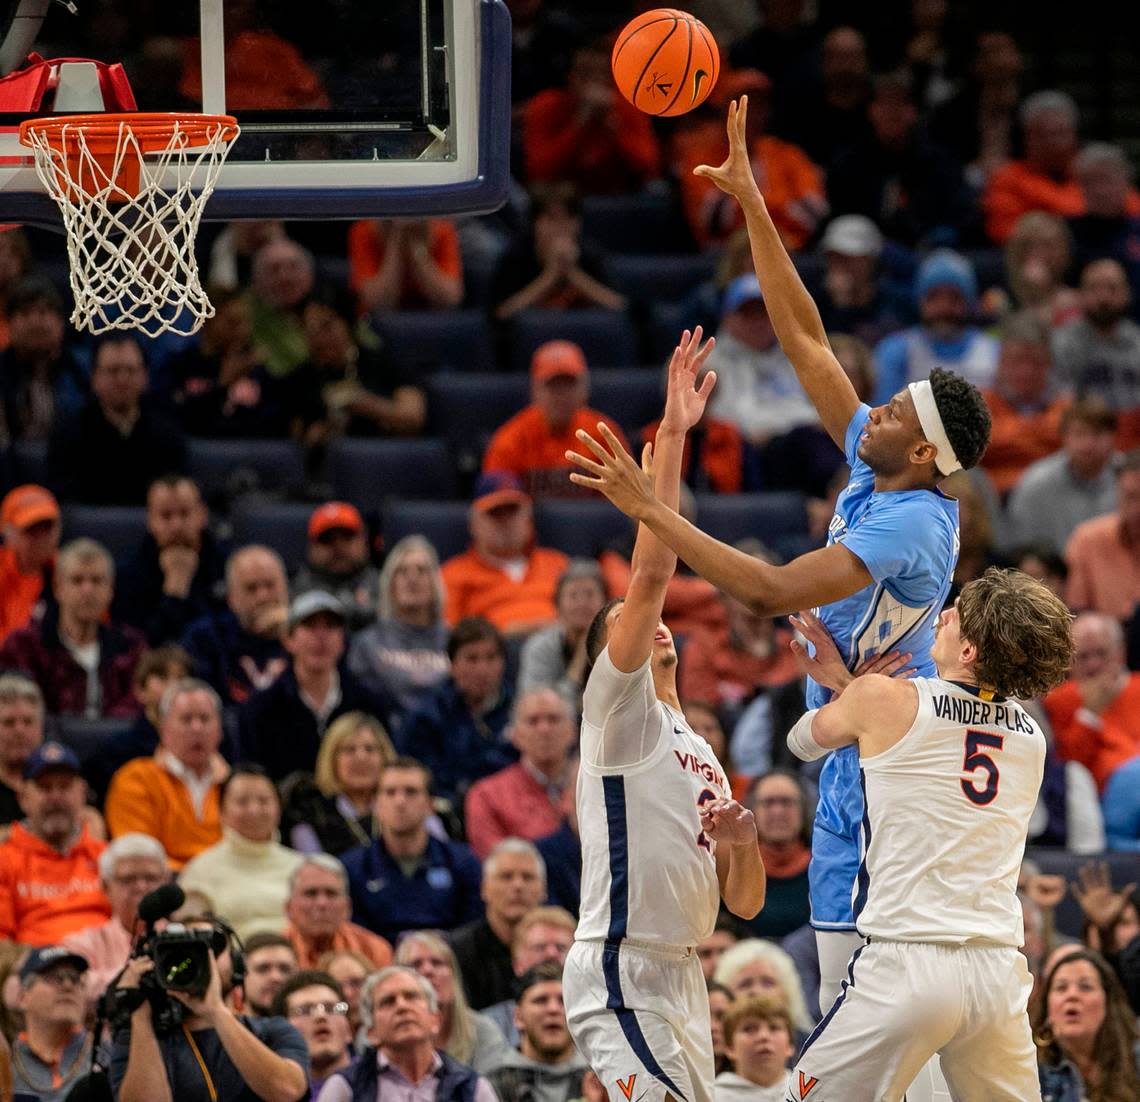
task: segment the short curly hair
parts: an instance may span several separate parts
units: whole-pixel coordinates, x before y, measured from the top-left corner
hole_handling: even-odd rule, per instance
[[[963,468],[972,469],[981,459],[989,443],[992,425],[991,415],[984,398],[978,388],[957,374],[936,367],[930,372],[929,380],[934,399],[948,440]]]

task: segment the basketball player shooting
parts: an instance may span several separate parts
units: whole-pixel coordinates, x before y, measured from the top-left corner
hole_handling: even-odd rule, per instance
[[[676,556],[643,525],[639,527],[633,555],[631,579],[624,600],[612,601],[601,609],[587,632],[587,656],[592,665],[584,692],[577,808],[582,850],[581,917],[563,975],[567,1020],[578,1049],[598,1075],[612,1102],[711,1102],[714,1071],[708,1001],[696,946],[712,933],[722,897],[731,912],[746,919],[757,915],[764,902],[765,880],[752,813],[731,798],[729,784],[709,745],[692,731],[681,710],[676,683],[677,654],[671,633],[661,619],[667,585],[676,568]],[[667,503],[677,506],[685,434],[699,420],[716,379],[712,372],[695,385],[713,341],[702,346],[700,327],[684,334],[669,366],[669,398],[655,444],[643,452],[643,470]],[[569,453],[585,469],[597,468],[606,449],[584,433],[578,435],[597,459]],[[621,445],[602,427],[610,449]]]
[[[1026,1009],[1032,982],[1019,947],[1023,941],[1022,911],[1016,890],[1030,820],[1041,784],[1046,745],[1039,727],[1013,698],[1034,699],[1062,682],[1072,658],[1071,613],[1049,589],[1020,572],[991,569],[964,587],[956,605],[941,614],[932,651],[938,677],[897,680],[874,675],[853,679],[818,622],[807,625],[817,645],[811,673],[838,695],[832,702],[807,712],[788,735],[788,747],[804,761],[844,748],[856,749],[866,801],[863,838],[865,850],[854,907],[858,931],[866,940],[852,957],[842,994],[805,1044],[789,1081],[788,1102],[899,1102],[914,1076],[936,1051],[953,1102],[1024,1102],[1040,1098],[1036,1054]]]
[[[955,374],[940,370],[898,392],[887,404],[873,409],[860,403],[848,378],[830,348],[820,316],[780,240],[754,178],[745,137],[747,98],[730,105],[728,116],[729,155],[720,167],[700,166],[695,170],[742,203],[755,267],[776,336],[833,441],[844,451],[851,473],[830,524],[827,546],[776,567],[719,542],[683,519],[620,445],[612,446],[575,481],[603,492],[614,505],[649,529],[702,577],[761,615],[780,616],[815,607],[850,671],[875,658],[905,652],[920,676],[935,675],[930,652],[936,619],[947,599],[959,544],[957,502],[938,490],[943,477],[978,463],[989,440],[990,416],[979,390]],[[830,756],[822,770],[809,873],[813,925],[817,932],[821,975],[820,1002],[826,1008],[837,995],[851,955],[859,944],[852,908],[860,859],[859,828],[863,812],[857,752],[850,746]],[[829,702],[831,690],[809,678],[806,705],[814,708]]]

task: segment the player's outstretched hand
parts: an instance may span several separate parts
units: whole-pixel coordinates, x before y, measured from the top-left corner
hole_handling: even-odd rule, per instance
[[[801,672],[838,695],[857,677],[872,673],[892,677],[910,677],[917,671],[908,665],[912,654],[893,651],[867,659],[852,672],[848,670],[836,647],[830,634],[819,618],[808,610],[790,618],[791,622],[814,647],[814,654],[809,653],[807,646],[798,640],[793,640],[791,646]]]
[[[710,337],[702,346],[703,329],[698,325],[692,332],[686,329],[672,355],[668,368],[667,398],[661,428],[685,433],[701,420],[708,399],[716,382],[716,374],[711,370],[700,379],[701,369],[715,345],[715,338]]]
[[[750,195],[760,195],[751,164],[746,134],[747,96],[743,95],[730,103],[727,118],[727,129],[729,144],[728,158],[719,166],[699,165],[693,170],[695,175],[709,178],[723,191],[741,200]]]
[[[1128,899],[1136,887],[1135,883],[1126,885],[1119,893],[1112,889],[1108,866],[1104,861],[1085,864],[1078,869],[1078,880],[1071,884],[1073,894],[1090,923],[1100,929],[1108,929],[1117,921]]]
[[[756,844],[757,840],[756,827],[753,813],[734,799],[721,798],[706,802],[701,807],[700,815],[702,832],[711,839],[726,845]]]
[[[640,468],[606,424],[600,421],[596,429],[604,444],[582,429],[576,432],[577,439],[597,458],[593,459],[570,450],[565,453],[567,459],[587,473],[572,472],[568,477],[576,484],[600,491],[621,511],[632,518],[642,520],[655,500],[652,472],[653,456],[651,443],[644,446]]]

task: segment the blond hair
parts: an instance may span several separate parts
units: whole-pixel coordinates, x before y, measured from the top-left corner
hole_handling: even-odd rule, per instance
[[[786,1004],[770,997],[760,996],[752,996],[745,999],[732,1002],[723,1020],[722,1027],[725,1046],[731,1046],[736,1031],[742,1023],[748,1020],[759,1020],[772,1025],[782,1025],[791,1039],[794,1034],[793,1024]]]
[[[317,788],[326,796],[336,796],[344,790],[336,774],[336,756],[342,744],[361,729],[367,730],[373,737],[381,753],[382,767],[391,764],[396,758],[396,751],[384,726],[378,719],[361,711],[353,711],[338,717],[328,728],[321,742],[314,770],[314,777]]]
[[[474,1016],[466,997],[462,975],[454,951],[445,939],[432,931],[414,931],[406,935],[400,942],[394,957],[396,965],[405,965],[410,953],[410,946],[417,942],[438,954],[446,961],[452,974],[454,995],[451,1011],[451,1024],[446,1053],[462,1063],[469,1063],[474,1055],[476,1033]]]

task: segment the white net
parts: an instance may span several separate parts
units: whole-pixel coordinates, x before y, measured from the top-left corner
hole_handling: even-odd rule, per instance
[[[199,117],[192,125],[163,116],[156,144],[153,116],[142,115],[118,122],[117,141],[113,130],[89,141],[87,127],[56,118],[43,128],[29,125],[23,140],[33,148],[39,177],[61,211],[68,240],[70,283],[76,305],[70,320],[78,328],[96,334],[117,330],[136,330],[153,337],[166,331],[189,336],[215,313],[200,281],[194,246],[201,217],[237,129],[232,119]],[[91,146],[107,145],[108,153],[93,152]],[[169,128],[169,142],[161,146]]]

